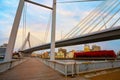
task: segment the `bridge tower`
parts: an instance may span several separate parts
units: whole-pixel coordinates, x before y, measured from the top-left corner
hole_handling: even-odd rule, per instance
[[[3,60],[7,61],[11,61],[12,57],[12,55],[15,43],[17,35],[19,25],[22,13],[24,5],[24,0],[20,0],[19,4],[15,17],[14,21],[11,32],[10,37],[8,43],[7,49],[6,50],[5,59]]]
[[[50,59],[51,61],[55,60],[55,34],[56,30],[55,32],[56,28],[56,0],[53,0],[53,4],[52,17],[52,24],[51,37],[51,52]]]
[[[54,60],[55,58],[55,36],[56,22],[56,0],[53,0],[53,7],[52,8],[44,5],[33,2],[29,0],[20,0],[16,15],[14,21],[11,32],[10,37],[8,43],[8,45],[6,51],[5,57],[5,61],[11,61],[12,57],[12,55],[14,48],[17,35],[19,25],[21,18],[22,13],[25,1],[39,6],[52,10],[52,23],[51,38],[51,53],[50,60]]]
[[[19,51],[22,51],[25,47],[25,46],[27,43],[28,41],[29,48],[31,48],[30,39],[30,32],[29,32],[26,39],[25,40]]]

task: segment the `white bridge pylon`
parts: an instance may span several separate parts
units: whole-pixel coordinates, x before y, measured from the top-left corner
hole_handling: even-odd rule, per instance
[[[25,47],[28,41],[29,48],[31,48],[30,39],[30,32],[29,32],[26,39],[25,40],[23,44],[19,50],[20,51],[24,50]]]
[[[17,35],[18,29],[20,22],[23,9],[25,1],[36,5],[39,6],[43,7],[47,9],[52,10],[52,23],[51,38],[51,53],[50,60],[55,60],[55,55],[54,57],[55,51],[55,34],[56,20],[56,0],[53,0],[53,7],[52,8],[45,5],[41,4],[28,0],[20,0],[16,14],[12,28],[10,36],[8,43],[8,45],[6,50],[5,59],[3,60],[7,61],[11,61],[12,57],[12,55],[14,48]],[[24,46],[26,44],[23,44],[23,48]]]

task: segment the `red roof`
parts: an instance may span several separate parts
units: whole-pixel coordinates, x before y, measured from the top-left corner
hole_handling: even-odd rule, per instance
[[[112,50],[104,50],[100,51],[96,51],[84,52],[75,52],[74,55],[75,58],[80,57],[112,57],[116,58],[116,55],[114,51]]]

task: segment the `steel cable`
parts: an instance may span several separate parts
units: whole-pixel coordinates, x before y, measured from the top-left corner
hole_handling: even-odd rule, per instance
[[[95,16],[94,18],[96,19],[93,19],[93,21],[91,21],[91,23],[89,25],[87,24],[86,24],[84,29],[81,29],[81,33],[83,34],[87,29],[89,29],[90,26],[94,24],[98,19],[101,18],[102,15],[109,10],[109,6],[111,6],[116,3],[116,1],[110,4],[112,4],[106,7],[106,5],[103,7],[103,10],[101,10],[101,12],[99,13],[99,15],[97,15],[98,17]],[[80,32],[80,29],[78,33],[74,34],[74,36],[77,35]],[[100,14],[100,13],[102,13]],[[82,31],[83,30],[83,31]]]
[[[115,6],[111,6],[114,7],[103,17],[105,18],[112,12],[113,12],[114,9],[118,6],[119,6],[119,4],[118,2]],[[94,28],[100,24],[101,21],[102,23],[102,19],[91,29],[90,29],[88,33],[92,32],[94,29]],[[106,21],[104,24],[105,27],[106,23]]]
[[[96,7],[93,11],[92,10],[88,16],[87,16],[81,21],[73,28],[71,29],[69,33],[67,33],[63,38],[65,39],[68,35],[68,37],[74,33],[74,32],[80,28],[77,26],[81,25],[80,26],[84,24],[88,21],[94,16],[92,15],[96,15],[95,14],[94,12],[100,8],[101,8],[104,3],[103,1],[101,4]]]

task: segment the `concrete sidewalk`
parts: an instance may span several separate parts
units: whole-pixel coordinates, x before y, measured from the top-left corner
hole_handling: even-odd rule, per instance
[[[65,76],[52,69],[41,62],[34,58],[29,58],[27,61],[17,66],[12,69],[5,72],[1,74],[0,75],[0,80],[87,80],[82,77],[78,76],[77,76],[73,78],[69,77],[66,78]]]

